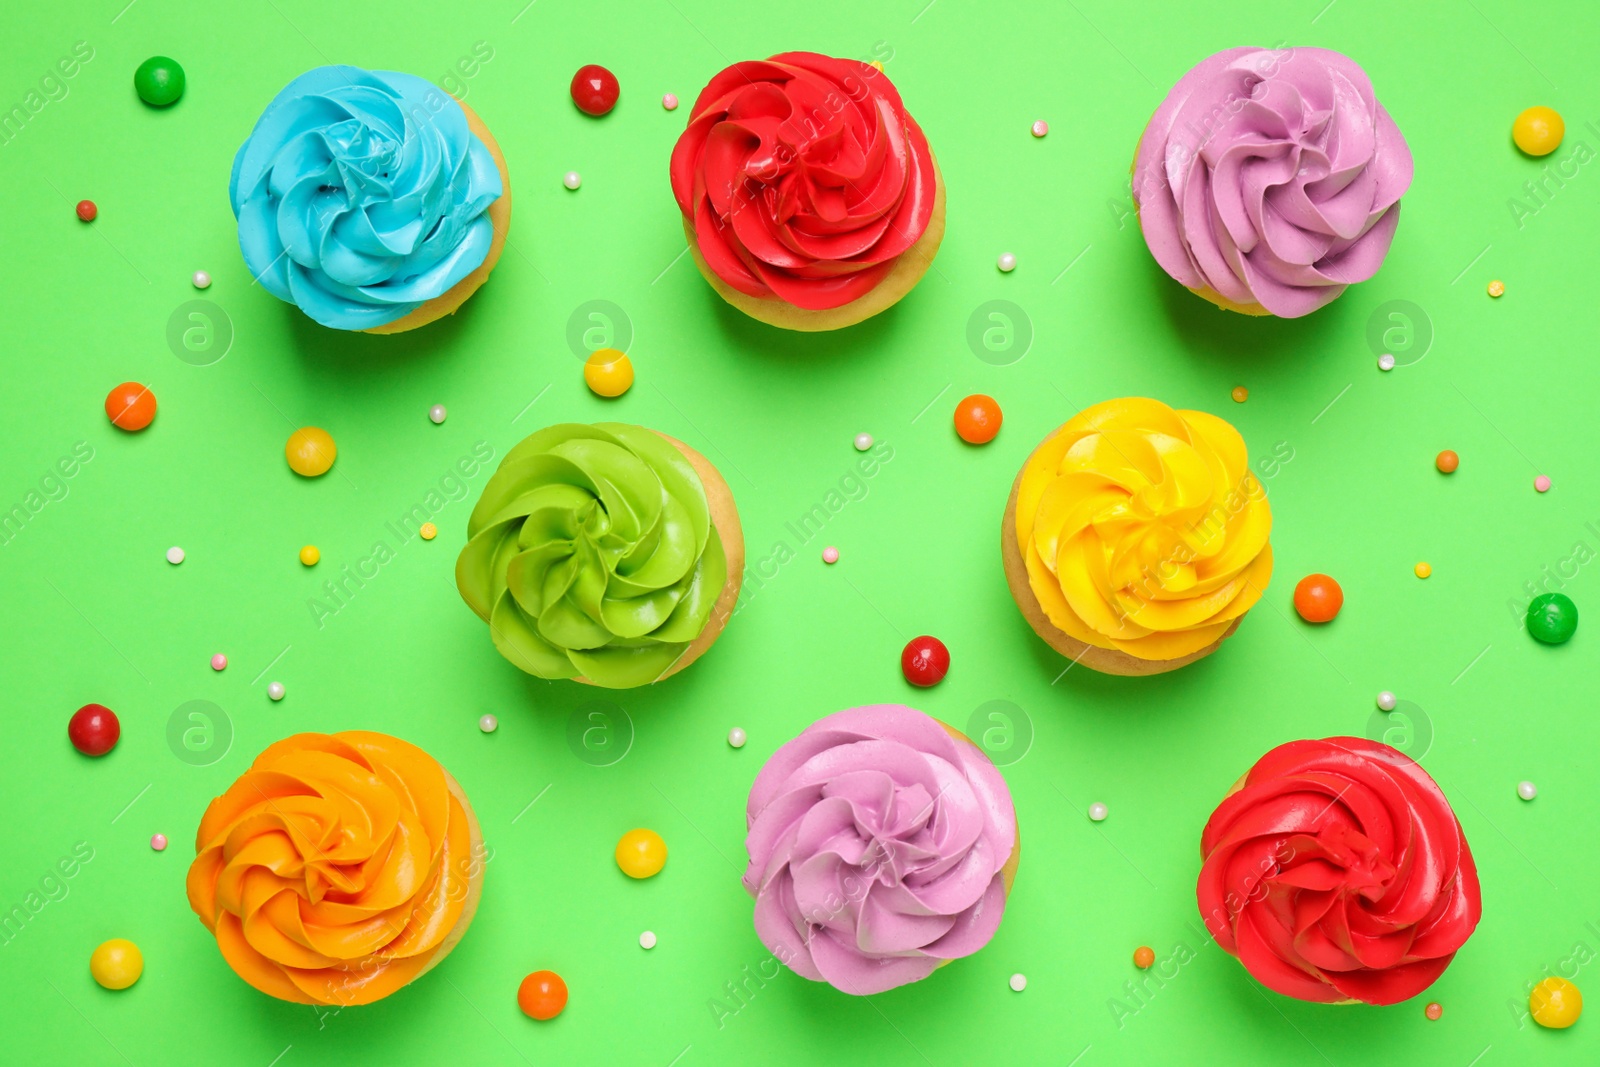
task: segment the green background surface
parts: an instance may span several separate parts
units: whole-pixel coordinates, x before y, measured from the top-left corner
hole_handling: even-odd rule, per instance
[[[1590,610],[1600,532],[1594,251],[1600,238],[1596,25],[1587,4],[1303,2],[743,4],[682,0],[347,4],[79,1],[9,7],[0,52],[0,108],[20,103],[80,40],[94,56],[0,148],[0,306],[7,421],[0,445],[0,508],[41,504],[0,546],[4,694],[2,907],[50,898],[0,945],[1,1060],[92,1064],[785,1063],[1595,1063],[1600,1022],[1549,1033],[1518,1017],[1528,983],[1549,970],[1587,984],[1599,942],[1594,622],[1563,648],[1536,646],[1516,621],[1528,582],[1549,580]],[[1019,812],[1026,853],[1002,928],[987,949],[914,985],[861,1001],[770,968],[741,885],[744,797],[762,761],[808,723],[843,706],[903,700],[961,727],[988,701],[1011,702],[1012,740],[991,735]],[[477,921],[448,962],[380,1005],[334,1013],[269,1000],[234,977],[184,899],[183,880],[199,815],[265,745],[291,732],[349,728],[394,732],[436,754],[469,791],[493,854]],[[541,424],[605,419],[639,422],[687,440],[719,465],[737,495],[752,564],[741,609],[705,660],[659,687],[618,694],[520,676],[453,589],[452,567],[483,472],[450,499],[448,475],[481,441],[498,456]],[[794,48],[882,60],[938,154],[949,191],[948,234],[931,272],[893,312],[833,336],[777,333],[723,306],[686,258],[666,162],[698,88],[725,64]],[[1277,572],[1265,599],[1219,654],[1172,675],[1128,680],[1063,668],[1011,604],[996,536],[1011,478],[1038,439],[1086,404],[1138,393],[1231,418],[1256,457],[1293,451],[1270,480]],[[1483,877],[1484,922],[1429,994],[1392,1008],[1311,1006],[1265,992],[1203,934],[1193,896],[1201,826],[1225,789],[1265,750],[1288,739],[1385,730],[1435,776],[1456,807]],[[1142,244],[1127,196],[1127,169],[1141,127],[1172,82],[1207,53],[1241,44],[1329,46],[1358,59],[1411,145],[1417,170],[1392,252],[1379,276],[1302,321],[1253,320],[1218,312],[1164,277]],[[464,93],[504,147],[516,195],[510,246],[489,284],[452,320],[397,338],[324,330],[249,282],[225,193],[231,158],[263,107],[296,74],[327,61],[414,72]],[[613,301],[630,322],[638,384],[616,403],[588,394],[567,341],[568,319],[589,300]],[[168,317],[193,298],[211,300],[234,332],[225,359],[197,367],[168,348]],[[233,734],[223,756],[196,767],[168,747],[168,718],[191,699],[215,703]],[[860,430],[893,452],[810,542],[787,527],[848,479]],[[1032,344],[980,360],[966,340],[969,315],[996,298],[1020,307]],[[1563,111],[1569,134],[1547,169],[1510,146],[1511,118],[1535,102]],[[66,718],[89,700],[117,710],[124,737],[106,759],[81,758],[64,739]],[[657,828],[672,850],[663,875],[633,884],[610,859],[616,837],[636,824]],[[90,949],[116,935],[143,947],[146,973],[129,992],[103,992],[87,974]],[[283,439],[304,423],[327,427],[340,446],[333,474],[304,482],[285,469]],[[188,94],[165,112],[139,104],[130,77],[147,55],[170,54],[187,68]],[[942,637],[955,665],[937,689],[913,692],[897,670],[901,643],[920,632]],[[1314,630],[1292,616],[1293,582],[1313,570],[1336,575],[1348,599],[1336,623]],[[513,993],[523,974],[548,966],[569,982],[571,1006],[549,1025],[519,1015]],[[956,399],[981,390],[1001,400],[1006,427],[989,447],[963,446],[949,424]],[[104,392],[128,378],[152,385],[161,414],[138,436],[107,425]],[[623,101],[602,121],[575,112],[566,84],[590,60],[618,73]],[[381,541],[394,555],[320,626],[307,602]],[[438,540],[401,539],[402,515],[437,489]],[[568,729],[609,697],[614,734],[571,746]],[[1382,375],[1367,335],[1376,316],[1403,365]],[[1373,722],[1374,693],[1388,687],[1408,702],[1394,723]],[[1161,961],[1135,998],[1130,953],[1142,943]],[[79,442],[94,455],[63,482],[40,483]],[[59,885],[46,877],[77,846],[93,854]],[[1463,457],[1448,479],[1431,462],[1447,446]],[[72,216],[82,196],[101,207],[92,226]],[[307,541],[323,551],[314,571],[295,560]]]

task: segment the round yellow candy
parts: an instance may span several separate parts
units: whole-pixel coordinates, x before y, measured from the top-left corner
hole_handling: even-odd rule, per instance
[[[299,552],[299,560],[305,566],[310,567],[316,565],[320,559],[320,552],[316,546],[312,545],[305,545]]]
[[[589,388],[599,396],[610,398],[619,397],[630,388],[634,380],[634,372],[630,359],[618,349],[600,348],[591,353],[584,366],[584,377]]]
[[[1579,1019],[1582,1009],[1582,996],[1577,987],[1568,980],[1558,977],[1548,977],[1533,988],[1529,998],[1529,1010],[1535,1022],[1547,1028],[1568,1028]]]
[[[650,829],[638,828],[626,832],[618,842],[615,852],[615,859],[620,869],[631,878],[642,879],[654,876],[662,870],[667,858],[667,848],[661,836]]]
[[[91,955],[90,964],[91,973],[96,982],[108,990],[121,990],[130,987],[141,977],[143,968],[142,954],[133,942],[120,938],[114,938],[99,945]]]
[[[331,436],[326,431],[316,427],[304,427],[295,431],[289,436],[285,449],[286,458],[291,469],[296,473],[305,477],[316,477],[325,474],[334,463],[337,453],[336,446]]]
[[[1514,121],[1512,134],[1515,144],[1526,154],[1537,157],[1548,155],[1561,145],[1564,135],[1564,120],[1554,109],[1544,106],[1534,106],[1523,111]]]
[[[1430,564],[1426,562],[1418,562],[1414,568],[1414,572],[1418,578],[1425,579],[1431,575],[1432,571]]]
[[[431,522],[425,522],[420,528],[419,533],[424,540],[431,540],[435,538],[437,534],[437,528],[435,524]]]

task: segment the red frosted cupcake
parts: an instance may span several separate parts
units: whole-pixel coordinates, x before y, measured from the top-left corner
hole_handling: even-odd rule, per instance
[[[887,76],[874,64],[797,52],[732,65],[716,75],[700,94],[671,158],[671,180],[695,262],[715,290],[735,307],[768,324],[804,331],[829,330],[855,324],[893,305],[917,283],[936,252],[944,231],[944,187],[930,147]]]
[[[1438,978],[1479,923],[1482,907],[1476,867],[1459,823],[1440,789],[1418,764],[1389,745],[1358,738],[1292,741],[1263,755],[1215,811],[1204,829],[1197,901],[1209,931],[1259,982],[1284,995],[1312,1002],[1394,1004],[1420,994]]]

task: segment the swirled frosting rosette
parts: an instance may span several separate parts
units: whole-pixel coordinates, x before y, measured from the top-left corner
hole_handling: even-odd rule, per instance
[[[1002,527],[1002,553],[1013,596],[1037,633],[1065,656],[1110,674],[1148,674],[1174,669],[1212,652],[1260,597],[1271,575],[1270,508],[1239,433],[1224,420],[1203,412],[1174,409],[1154,399],[1130,398],[1102,402],[1082,411],[1053,433],[1029,458],[1013,486]]]
[[[670,180],[698,266],[721,295],[743,311],[772,324],[800,330],[832,329],[852,324],[887,308],[912,288],[933,257],[943,233],[943,188],[931,149],[888,77],[873,64],[802,52],[734,64],[716,75],[700,94],[671,158]]]
[[[615,423],[555,425],[536,432],[513,448],[490,479],[469,520],[468,541],[457,560],[456,577],[461,596],[487,624],[500,654],[524,671],[548,679],[568,678],[614,689],[649,684],[685,667],[703,652],[720,632],[736,600],[743,566],[743,541],[731,492],[713,466],[687,445],[642,427]]]
[[[776,752],[755,779],[747,806],[749,864],[742,883],[755,899],[754,927],[765,946],[797,974],[855,995],[873,994],[925,978],[943,964],[979,951],[997,930],[1020,854],[1016,819],[1008,788],[996,767],[970,740],[923,713],[901,705],[875,705],[841,711],[816,722]]]
[[[235,157],[229,191],[246,265],[263,287],[327,327],[388,333],[413,328],[456,310],[487,277],[499,255],[509,221],[509,180],[497,145],[477,116],[449,94],[415,75],[327,65],[301,74],[274,98]]]
[[[1478,924],[1483,909],[1475,865],[1460,825],[1439,787],[1417,763],[1388,745],[1357,737],[1287,742],[1262,757],[1210,817],[1202,835],[1198,903],[1209,931],[1259,982],[1284,995],[1313,1002],[1394,1004],[1422,993],[1443,972]]]
[[[1302,317],[1338,297],[1349,284],[1369,279],[1381,267],[1397,228],[1400,200],[1414,177],[1411,151],[1359,65],[1342,54],[1318,48],[1261,49],[1245,47],[1220,52],[1202,61],[1180,80],[1154,114],[1141,139],[1135,160],[1132,189],[1143,234],[1155,259],[1171,278],[1226,309],[1257,315]]]
[[[214,935],[228,965],[252,986],[284,1001],[341,1006],[371,1003],[398,990],[442,960],[462,936],[475,911],[482,882],[481,840],[474,816],[459,786],[432,757],[409,743],[378,733],[351,731],[334,734],[300,733],[269,746],[228,790],[209,804],[196,835],[197,855],[186,876],[189,905]]]

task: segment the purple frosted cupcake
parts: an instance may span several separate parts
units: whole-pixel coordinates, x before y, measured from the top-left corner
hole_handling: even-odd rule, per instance
[[[855,995],[873,994],[920,980],[948,961],[973,954],[988,943],[998,927],[1020,856],[1017,825],[1008,787],[988,757],[965,736],[925,714],[901,705],[873,705],[842,711],[821,719],[778,750],[756,778],[747,807],[749,864],[742,883],[755,899],[754,924],[765,947],[797,974]]]
[[[1402,134],[1376,97],[1367,74],[1348,56],[1317,48],[1260,49],[1245,47],[1216,53],[1186,73],[1155,112],[1136,150],[1132,191],[1143,234],[1154,258],[1172,278],[1222,308],[1252,315],[1304,316],[1336,298],[1350,284],[1371,278],[1383,263],[1398,223],[1399,201],[1413,179],[1413,159]]]

